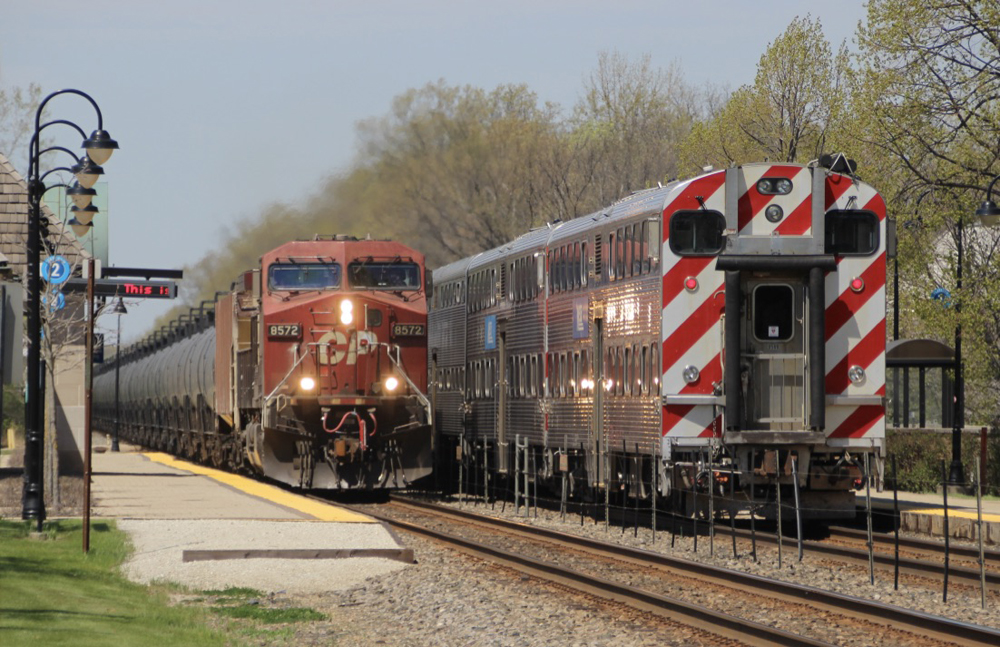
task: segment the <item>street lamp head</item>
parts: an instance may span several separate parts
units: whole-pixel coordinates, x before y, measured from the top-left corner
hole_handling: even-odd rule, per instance
[[[93,221],[86,224],[81,223],[78,219],[74,217],[67,223],[78,238],[84,237],[94,226]]]
[[[119,298],[110,311],[109,310],[110,314],[115,314],[120,315],[127,314],[127,310],[123,303],[123,299]]]
[[[995,226],[1000,225],[1000,208],[992,200],[988,199],[977,209],[976,214],[984,226]]]
[[[83,209],[90,205],[94,196],[98,193],[92,188],[85,188],[76,181],[73,186],[66,190],[66,195],[70,197],[75,205],[79,208]]]
[[[977,217],[979,217],[983,225],[988,226],[995,226],[1000,224],[1000,209],[992,200],[992,193],[995,185],[1000,178],[1000,174],[991,180],[986,193],[986,199],[976,212]]]
[[[70,211],[76,221],[77,220],[83,225],[90,225],[94,217],[98,214],[99,210],[95,205],[90,204],[85,207],[81,208],[74,205],[70,207]]]
[[[100,165],[105,164],[110,158],[114,151],[118,149],[119,145],[115,140],[111,138],[108,132],[103,130],[95,130],[88,139],[83,142],[83,146],[91,160]]]
[[[99,177],[104,174],[103,168],[96,164],[85,154],[82,159],[76,164],[70,167],[70,172],[76,176],[77,180],[82,187],[89,189],[93,187]]]

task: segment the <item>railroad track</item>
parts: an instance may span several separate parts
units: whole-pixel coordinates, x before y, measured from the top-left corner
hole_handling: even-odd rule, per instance
[[[867,532],[860,530],[832,527],[828,539],[820,540],[803,540],[803,554],[813,557],[837,559],[849,563],[868,566]],[[908,537],[900,537],[899,569],[901,574],[944,580],[944,543]],[[979,587],[983,579],[978,563],[979,557],[978,548],[953,544],[949,548],[950,562],[948,572],[950,583]],[[874,533],[872,562],[881,572],[895,569],[895,546],[893,534]],[[985,581],[989,590],[1000,591],[1000,551],[985,551],[986,568]],[[738,528],[735,532],[738,539],[745,541],[755,541],[766,546],[777,546],[778,536],[773,533],[757,532],[752,534],[749,530]],[[782,538],[782,547],[793,555],[797,549],[797,538],[784,534]],[[715,526],[716,539],[732,537],[732,529],[718,522]]]
[[[462,551],[576,591],[647,612],[745,644],[794,645],[823,645],[830,638],[805,636],[699,605],[669,594],[669,587],[716,591],[712,595],[726,599],[729,611],[741,595],[745,605],[758,612],[769,605],[814,621],[818,617],[825,617],[825,624],[891,635],[889,645],[969,645],[1000,644],[1000,631],[808,587],[778,581],[667,556],[415,500],[394,497],[389,504],[374,512],[370,507],[354,509],[376,517],[400,529],[418,533],[458,548]],[[600,561],[613,562],[613,577],[590,574]],[[483,535],[496,535],[484,542]]]

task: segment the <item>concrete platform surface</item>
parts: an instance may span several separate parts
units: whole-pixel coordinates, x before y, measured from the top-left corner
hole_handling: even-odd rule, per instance
[[[944,502],[942,494],[925,494],[898,492],[901,530],[939,537],[944,537]],[[978,526],[979,514],[976,497],[967,495],[948,494],[948,533],[952,538],[978,541],[979,533]],[[983,499],[981,513],[984,543],[1000,547],[1000,501],[993,499]],[[880,511],[893,510],[893,491],[885,491],[878,493],[872,492],[872,508]],[[858,506],[865,506],[865,495],[862,491],[858,497]]]
[[[95,452],[92,459],[92,507],[94,519],[115,518],[119,528],[129,533],[135,552],[122,570],[136,582],[173,581],[199,591],[241,586],[267,591],[324,592],[349,588],[368,578],[388,574],[414,561],[412,550],[401,546],[395,535],[378,521],[332,504],[318,502],[271,485],[175,459],[164,454],[141,451],[125,444],[120,452]]]
[[[92,460],[92,515],[98,517],[150,519],[309,519],[350,523],[374,523],[373,519],[330,504],[320,503],[277,487],[240,476],[185,462],[161,453],[143,452],[134,447],[123,444],[120,452],[107,451],[94,454]]]

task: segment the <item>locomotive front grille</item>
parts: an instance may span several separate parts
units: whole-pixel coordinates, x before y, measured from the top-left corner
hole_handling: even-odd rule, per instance
[[[750,427],[754,429],[785,430],[802,429],[805,421],[805,359],[802,354],[770,353],[752,355],[750,381],[747,401],[750,407]]]

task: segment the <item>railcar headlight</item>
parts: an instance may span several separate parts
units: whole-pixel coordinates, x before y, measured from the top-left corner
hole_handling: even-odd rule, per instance
[[[789,194],[791,191],[793,186],[791,180],[786,178],[782,178],[777,180],[775,188],[779,194]]]
[[[773,204],[766,208],[765,212],[765,216],[768,221],[774,223],[779,222],[783,217],[783,210],[779,205]]]
[[[853,365],[849,368],[848,375],[851,382],[856,385],[861,384],[865,380],[866,374],[864,369],[858,365]]]
[[[399,386],[399,380],[394,376],[390,376],[384,381],[384,385],[387,391],[394,392]]]
[[[306,391],[311,391],[316,387],[316,382],[314,378],[307,376],[300,378],[299,386],[301,390]]]
[[[347,325],[351,324],[353,321],[353,303],[349,300],[346,299],[340,302],[340,320],[342,324]]]
[[[688,384],[693,384],[698,381],[700,375],[700,371],[696,366],[692,365],[686,365],[683,370],[683,375],[684,381]]]

